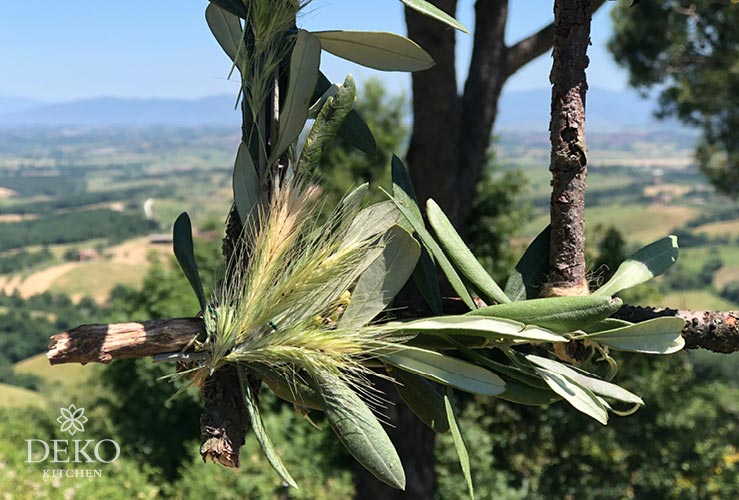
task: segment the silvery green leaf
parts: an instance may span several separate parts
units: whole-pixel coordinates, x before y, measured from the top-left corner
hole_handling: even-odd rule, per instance
[[[243,0],[208,0],[212,3],[224,9],[230,13],[243,19],[244,19],[248,16],[248,12]]]
[[[511,319],[527,324],[533,324],[549,329],[558,333],[570,333],[584,328],[608,317],[620,309],[622,302],[619,298],[591,296],[554,297],[538,298],[488,306],[466,313],[471,316],[486,316]]]
[[[312,96],[318,80],[318,70],[320,63],[321,46],[317,38],[309,32],[304,30],[299,30],[291,56],[287,94],[280,115],[277,141],[272,150],[270,163],[281,156],[290,144],[296,140],[305,125]]]
[[[373,204],[359,211],[353,219],[349,228],[342,242],[343,246],[367,240],[385,232],[392,226],[398,223],[400,217],[400,213],[394,203],[390,201],[385,201]]]
[[[396,330],[411,333],[420,333],[440,335],[447,335],[452,338],[456,335],[465,335],[482,337],[493,340],[500,339],[534,342],[568,342],[567,338],[542,327],[525,325],[517,321],[500,318],[494,318],[464,315],[450,315],[441,317],[427,318],[401,323],[392,323]]]
[[[314,388],[299,377],[295,376],[289,379],[283,374],[272,368],[260,365],[254,365],[251,368],[268,387],[280,398],[302,407],[324,411],[323,401],[320,395]]]
[[[246,226],[249,218],[259,202],[259,181],[255,165],[246,144],[243,141],[239,146],[233,172],[233,184],[234,200],[243,226]]]
[[[224,9],[212,3],[206,8],[205,16],[207,23],[216,40],[224,51],[233,62],[236,62],[239,46],[241,45],[243,37],[243,31],[239,17]]]
[[[344,312],[339,322],[339,326],[346,328],[364,326],[389,305],[394,297],[406,283],[413,271],[420,255],[420,246],[412,236],[399,226],[392,226],[383,237],[384,247],[381,255],[370,264],[360,277],[351,296],[351,301]]]
[[[350,454],[363,466],[378,479],[395,488],[404,490],[406,481],[401,461],[393,445],[382,426],[369,408],[349,386],[336,376],[325,374],[316,374],[316,380],[324,401],[326,416],[334,432]]]
[[[340,127],[337,134],[341,139],[363,152],[371,156],[377,156],[377,146],[376,141],[371,131],[359,113],[355,110],[351,110],[347,115],[344,121]]]
[[[608,419],[608,415],[606,409],[593,392],[569,378],[565,376],[540,367],[535,367],[536,372],[540,375],[553,391],[569,402],[573,407],[598,421],[606,426]]]
[[[276,452],[273,445],[266,432],[255,399],[248,381],[241,366],[238,366],[238,372],[246,407],[255,436],[265,456],[273,468],[282,478],[289,485],[294,488],[299,488],[287,470]]]
[[[321,31],[313,33],[320,41],[322,49],[339,57],[367,67],[385,71],[417,71],[427,69],[434,65],[434,61],[428,53],[412,41],[402,36],[391,33],[358,31]]]
[[[529,245],[509,276],[504,292],[514,301],[537,298],[540,292],[542,285],[546,281],[549,271],[550,226],[547,226]]]
[[[392,179],[393,183],[392,192],[394,199],[408,208],[407,213],[401,219],[401,225],[409,232],[413,231],[413,225],[408,217],[412,218],[416,225],[424,226],[424,222],[410,177],[404,164],[397,156],[393,155],[391,163]],[[419,263],[413,274],[414,281],[424,299],[435,315],[443,314],[441,295],[436,274],[436,269],[428,247],[422,242],[422,251]]]
[[[413,413],[429,427],[437,433],[445,433],[449,431],[449,426],[444,406],[444,397],[425,378],[396,368],[388,367],[388,372],[396,381],[395,387],[403,400]]]
[[[676,236],[672,235],[656,241],[642,248],[621,264],[610,280],[593,293],[594,295],[607,296],[612,296],[621,291],[647,281],[663,273],[677,261],[679,252]]]
[[[632,325],[633,323],[627,321],[611,318],[606,318],[592,325],[587,326],[584,328],[582,330],[590,334],[603,332],[607,330],[612,330],[626,326]]]
[[[683,319],[672,317],[658,317],[646,321],[586,335],[581,337],[618,350],[657,354],[670,354],[681,350],[686,343],[681,335],[685,323]]]
[[[640,397],[613,383],[603,380],[591,375],[587,375],[576,370],[560,362],[534,355],[526,355],[526,359],[532,363],[540,367],[567,377],[575,381],[598,395],[627,403],[637,404],[643,406],[644,402]]]
[[[429,222],[445,252],[460,273],[466,278],[468,282],[488,300],[493,302],[502,303],[510,302],[510,300],[469,249],[442,210],[433,200],[429,199],[427,203],[427,215]]]
[[[467,392],[495,396],[505,391],[505,383],[500,377],[489,371],[468,362],[433,351],[410,347],[406,347],[381,356],[382,360],[396,367]]]
[[[458,21],[453,17],[426,0],[401,0],[401,2],[410,8],[422,14],[448,25],[465,33],[469,34],[468,30]]]
[[[447,387],[446,393],[444,396],[445,407],[451,433],[463,473],[467,485],[470,498],[474,500],[474,490],[471,475],[469,457],[454,411],[451,400],[453,396],[453,392],[451,388]]]
[[[391,197],[400,211],[409,223],[421,241],[436,261],[444,273],[455,292],[471,310],[476,309],[476,306],[462,280],[445,254],[434,238],[426,229],[422,219],[419,220],[414,210],[408,206],[401,200]]]

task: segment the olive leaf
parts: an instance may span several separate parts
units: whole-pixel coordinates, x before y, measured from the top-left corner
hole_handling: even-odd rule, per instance
[[[469,494],[471,499],[475,499],[473,485],[471,475],[469,456],[462,436],[452,404],[453,392],[451,388],[447,387],[446,393],[444,396],[445,407],[451,433],[458,456],[465,480],[467,484]]]
[[[265,456],[272,467],[281,477],[287,484],[294,488],[298,488],[296,483],[287,470],[276,452],[272,443],[264,427],[255,398],[253,394],[248,380],[244,373],[243,367],[238,366],[238,375],[242,389],[243,397],[255,436]]]
[[[404,205],[408,208],[407,212],[404,216],[401,225],[410,232],[414,231],[409,216],[413,219],[416,225],[424,226],[424,222],[410,177],[404,164],[397,156],[393,155],[391,163],[392,180],[393,184],[392,191],[395,201]],[[413,275],[414,282],[434,314],[439,315],[443,314],[441,295],[436,274],[436,269],[428,248],[422,240],[422,252],[418,264],[414,270]]]
[[[564,375],[540,367],[534,366],[536,371],[550,387],[553,391],[569,402],[573,407],[585,414],[593,418],[605,426],[608,420],[608,414],[606,408],[592,391]]]
[[[444,407],[444,397],[425,378],[405,371],[388,366],[387,371],[396,381],[395,387],[402,399],[415,415],[429,427],[437,433],[445,433],[449,431],[449,425]]]
[[[568,342],[567,338],[544,328],[534,325],[526,325],[518,321],[502,318],[497,318],[463,315],[450,315],[439,317],[427,318],[400,323],[391,323],[396,332],[417,333],[451,336],[462,335],[482,337],[492,340],[502,339],[532,342]]]
[[[384,246],[382,253],[367,267],[360,277],[352,293],[351,301],[342,316],[338,326],[350,325],[361,326],[366,324],[387,307],[395,296],[406,283],[417,263],[420,253],[420,247],[416,240],[403,229],[397,225],[391,227],[385,234],[383,238]]]
[[[446,276],[453,289],[467,306],[471,310],[476,308],[475,304],[470,294],[459,275],[439,245],[430,233],[426,229],[422,219],[419,218],[413,209],[406,205],[402,199],[397,199],[387,194],[393,200],[400,211],[409,223],[419,238],[436,260],[436,261]]]
[[[390,200],[373,204],[359,211],[353,220],[342,241],[342,245],[347,245],[372,238],[372,237],[383,233],[399,222],[400,213]]]
[[[406,481],[401,461],[393,445],[382,426],[369,408],[349,386],[336,376],[325,374],[316,374],[316,380],[323,398],[327,419],[338,438],[353,457],[378,479],[395,488],[404,490]]]
[[[376,141],[370,129],[361,116],[356,110],[352,109],[347,115],[344,121],[339,129],[337,134],[341,139],[363,152],[371,156],[377,156],[377,146]]]
[[[184,274],[188,280],[198,300],[201,312],[206,310],[206,300],[201,280],[197,268],[194,253],[191,222],[188,213],[184,212],[179,215],[174,224],[173,231],[173,248],[175,256]]]
[[[676,236],[672,235],[656,241],[642,248],[621,264],[610,280],[593,293],[594,295],[607,296],[612,296],[621,291],[647,281],[663,273],[677,261],[679,252]]]
[[[305,375],[296,376],[292,379],[285,378],[284,374],[280,373],[269,367],[261,365],[254,365],[250,367],[268,387],[280,398],[302,407],[318,410],[324,410],[323,401],[319,393],[313,388],[311,384],[307,383],[302,379]]]
[[[578,371],[560,362],[534,355],[526,355],[526,359],[535,365],[540,367],[567,377],[571,379],[590,390],[597,395],[623,402],[643,406],[644,402],[640,397],[615,384]]]
[[[246,226],[249,218],[259,202],[259,196],[260,190],[258,177],[255,165],[246,143],[242,142],[239,146],[233,172],[233,178],[232,182],[233,186],[234,200],[242,225]]]
[[[246,7],[242,0],[208,0],[212,3],[218,6],[232,14],[241,18],[245,20],[248,15],[248,12]]]
[[[382,32],[348,31],[334,30],[336,31],[321,31],[313,33],[320,41],[322,49],[334,55],[367,67],[385,71],[417,71],[427,69],[434,65],[434,61],[426,51],[409,39],[397,34]]]
[[[238,51],[243,39],[243,31],[239,17],[211,2],[207,7],[205,13],[206,21],[213,35],[218,43],[231,60],[235,63],[237,58]]]
[[[537,298],[542,286],[546,279],[549,271],[550,226],[547,226],[529,245],[509,276],[504,291],[511,300],[516,301]]]
[[[670,354],[681,350],[686,343],[681,335],[685,322],[681,318],[671,317],[659,317],[638,323],[630,324],[613,329],[601,331],[584,335],[581,338],[596,342],[618,350],[655,354]]]
[[[277,141],[271,153],[270,164],[282,155],[289,145],[295,141],[305,125],[307,118],[312,96],[318,80],[318,70],[320,63],[321,48],[318,39],[310,32],[303,30],[299,30],[291,56],[287,93],[280,115]]]
[[[433,351],[416,348],[410,346],[381,356],[381,360],[398,368],[464,391],[478,394],[495,396],[505,391],[505,382],[497,375],[485,369],[468,362]]]
[[[457,269],[477,291],[490,301],[501,303],[506,303],[511,301],[476,258],[466,245],[440,207],[431,198],[427,202],[427,216],[430,224],[444,250]]]
[[[503,304],[498,304],[478,309],[465,314],[469,316],[480,316],[506,318],[518,321],[527,324],[534,324],[551,330],[557,333],[567,333],[579,330],[605,319],[620,309],[623,301],[609,297],[587,296],[576,296],[572,297],[553,297],[525,300]]]
[[[463,32],[469,35],[469,31],[458,21],[453,17],[431,3],[424,0],[401,0],[401,2],[410,8],[422,14],[439,21]]]

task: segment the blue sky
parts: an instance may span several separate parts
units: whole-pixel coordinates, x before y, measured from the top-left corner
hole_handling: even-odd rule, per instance
[[[47,101],[62,101],[100,96],[194,98],[209,95],[236,92],[237,84],[226,80],[230,63],[209,33],[203,15],[207,0],[126,0],[118,2],[102,2],[98,0],[24,0],[0,2],[0,96],[27,97]],[[402,5],[398,0],[313,0],[299,20],[299,24],[308,29],[356,29],[389,31],[405,34]],[[625,88],[626,76],[612,61],[605,47],[611,28],[608,13],[613,4],[609,2],[594,18],[588,75],[591,86],[619,89]],[[552,19],[552,3],[547,0],[511,0],[508,34],[510,42],[535,31]],[[348,71],[360,80],[379,75],[393,90],[402,91],[409,89],[408,76],[397,73],[379,73],[327,56],[323,58],[324,69],[332,80],[341,80]],[[529,65],[510,80],[506,90],[547,88],[550,58],[545,55]],[[471,37],[458,34],[459,75],[463,77],[471,49]],[[459,0],[458,18],[470,29],[473,25],[473,0]]]

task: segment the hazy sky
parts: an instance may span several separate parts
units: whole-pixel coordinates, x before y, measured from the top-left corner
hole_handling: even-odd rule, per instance
[[[117,2],[102,2],[98,0],[1,0],[0,5],[0,96],[28,97],[48,101],[60,101],[99,96],[192,98],[216,94],[235,93],[237,84],[226,80],[230,63],[208,31],[203,14],[207,0],[125,0]],[[405,33],[401,3],[397,0],[314,0],[299,19],[299,25],[311,30],[328,29],[359,29]],[[626,73],[615,66],[604,46],[612,28],[608,12],[613,4],[609,2],[594,18],[588,75],[590,84],[611,89],[624,89]],[[551,0],[511,0],[508,36],[510,42],[533,32],[552,19],[552,4]],[[348,71],[360,80],[375,74],[383,78],[389,86],[399,91],[409,88],[407,75],[397,73],[380,73],[324,55],[322,68],[333,81],[341,80]],[[506,90],[543,88],[548,86],[550,56],[544,55],[509,80]],[[470,54],[471,38],[461,33],[457,35],[460,77],[464,75]],[[473,27],[473,0],[460,0],[458,18],[469,28]]]

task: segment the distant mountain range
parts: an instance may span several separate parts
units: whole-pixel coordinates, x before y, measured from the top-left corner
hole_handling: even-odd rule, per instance
[[[116,126],[219,126],[236,127],[240,122],[239,114],[234,109],[235,95],[218,95],[197,99],[165,99],[161,98],[139,99],[104,97],[59,103],[45,103],[23,98],[0,97],[0,127],[61,126],[107,127]],[[658,122],[651,116],[655,103],[642,99],[634,90],[612,91],[595,87],[590,89],[587,95],[588,127],[590,131],[605,131],[629,129],[674,128],[676,123]],[[549,121],[550,93],[548,89],[504,92],[501,101],[497,129],[502,132],[506,130],[547,130]]]

